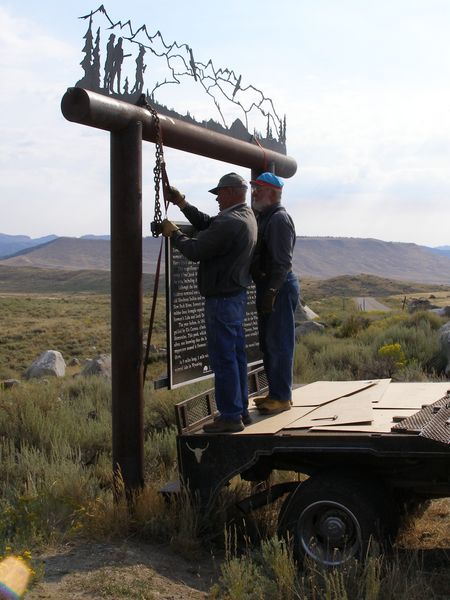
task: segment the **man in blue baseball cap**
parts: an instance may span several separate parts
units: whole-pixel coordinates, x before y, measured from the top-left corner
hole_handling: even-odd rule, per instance
[[[294,351],[295,345],[295,326],[294,315],[299,299],[299,286],[298,279],[292,271],[292,259],[296,236],[295,228],[292,219],[281,204],[283,181],[272,172],[264,172],[250,182],[252,187],[252,207],[257,217],[258,229],[258,240],[251,268],[252,277],[256,285],[256,303],[258,315],[259,339],[260,348],[263,354],[264,366],[268,380],[268,396],[256,399],[255,403],[262,414],[276,414],[291,408]]]

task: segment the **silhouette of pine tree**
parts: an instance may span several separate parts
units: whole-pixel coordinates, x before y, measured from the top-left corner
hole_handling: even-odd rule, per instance
[[[89,25],[88,29],[86,33],[83,37],[86,41],[82,51],[85,55],[80,64],[85,72],[83,80],[89,81],[90,77],[93,45],[92,26],[92,15],[89,21]]]
[[[100,89],[100,26],[97,31],[94,50],[93,51],[92,58],[91,81],[90,80],[91,89],[96,90]]]

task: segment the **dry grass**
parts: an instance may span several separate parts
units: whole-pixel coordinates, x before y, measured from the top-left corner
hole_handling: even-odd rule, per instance
[[[411,549],[421,549],[423,550],[439,548],[448,550],[450,559],[450,498],[433,500],[423,514],[414,519],[409,522],[401,533],[398,542],[400,547]]]
[[[205,546],[222,552],[224,524],[236,499],[249,493],[249,484],[236,481],[223,493],[218,506],[209,515],[201,514],[188,494],[180,497],[176,503],[166,504],[158,492],[159,486],[177,475],[173,404],[205,387],[154,392],[148,383],[145,389],[145,487],[130,512],[125,502],[113,503],[111,467],[111,403],[109,382],[96,379],[66,379],[28,382],[9,390],[0,390],[0,510],[0,533],[3,544],[10,544],[17,550],[70,540],[138,537],[147,540],[163,540],[184,556],[195,557]],[[310,566],[298,576],[288,547],[275,538],[277,505],[257,511],[232,544],[228,536],[221,582],[211,593],[214,598],[274,600],[279,598],[309,600],[414,600],[425,597],[446,600],[450,598],[448,559],[450,544],[450,500],[435,500],[425,513],[400,534],[397,557],[351,566],[344,572],[323,573]],[[1,297],[0,377],[16,376],[44,349],[62,349],[66,359],[76,353],[81,359],[109,349],[109,298],[105,296],[42,296]],[[367,378],[362,369],[375,364],[372,359],[380,344],[393,343],[398,336],[409,360],[411,352],[424,358],[395,376],[433,377],[432,371],[423,371],[435,351],[433,338],[438,322],[406,315],[376,316],[367,323],[346,322],[348,311],[330,317],[329,334],[308,337],[298,348],[300,376],[316,379]],[[128,576],[119,568],[113,573],[103,569],[88,576],[84,585],[94,598],[126,598],[123,583]],[[148,566],[140,572],[138,565],[130,571],[130,581],[136,578],[136,586],[126,587],[144,600],[155,575]],[[160,304],[156,343],[163,343],[164,326]],[[153,364],[153,373],[165,370],[162,363]],[[253,545],[245,547],[244,540],[251,534]],[[448,582],[449,595],[441,595]]]
[[[0,379],[20,378],[24,371],[42,352],[51,349],[61,351],[67,364],[71,358],[78,358],[82,363],[85,359],[93,358],[102,353],[110,353],[110,296],[97,294],[79,294],[56,294],[43,296],[30,294],[10,295],[0,295]],[[152,343],[158,346],[166,347],[165,332],[165,316],[164,299],[159,299],[158,302]],[[150,311],[150,298],[145,298],[145,309],[143,339],[146,339],[146,324]],[[160,363],[159,369],[162,373],[165,369]],[[67,374],[73,374],[77,370],[71,369]]]

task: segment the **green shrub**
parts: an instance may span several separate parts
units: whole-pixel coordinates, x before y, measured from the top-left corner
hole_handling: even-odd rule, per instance
[[[429,311],[421,311],[412,314],[409,319],[407,323],[408,327],[412,327],[425,328],[426,330],[437,331],[444,323],[444,319],[438,315]]]
[[[371,322],[370,318],[357,314],[350,314],[344,321],[340,327],[336,335],[343,338],[354,337],[360,332],[368,328]]]

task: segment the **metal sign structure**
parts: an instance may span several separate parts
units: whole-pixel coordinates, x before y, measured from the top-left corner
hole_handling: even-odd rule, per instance
[[[167,239],[166,246],[166,306],[168,374],[167,386],[171,389],[208,378],[213,376],[209,363],[204,316],[204,299],[199,293],[197,283],[197,264],[186,259]],[[246,339],[247,365],[252,368],[263,360],[259,349],[257,316],[256,309],[256,291],[253,285],[248,289],[246,319],[244,324]],[[191,225],[177,223],[181,230],[186,234],[191,236],[196,235]]]
[[[120,476],[129,497],[143,485],[143,371],[142,332],[143,326],[142,253],[142,141],[157,142],[157,129],[154,117],[149,110],[118,98],[113,94],[104,94],[79,87],[68,88],[62,99],[61,110],[67,120],[110,132],[111,175],[110,179],[111,217],[111,340],[112,362],[112,435],[114,480]],[[254,139],[245,141],[189,121],[160,114],[159,125],[165,146],[251,169],[252,178],[269,169],[283,178],[293,177],[297,168],[296,161],[283,153],[256,144]],[[86,83],[94,64],[97,71],[100,64],[100,54],[95,47],[90,51],[91,39],[87,36],[84,51],[88,58],[82,61]],[[119,80],[117,71],[110,86]],[[105,15],[104,8],[100,7],[99,11]],[[92,12],[87,18],[94,18]],[[83,79],[77,83],[83,86]],[[124,78],[121,71],[120,82]]]
[[[286,117],[281,117],[276,110],[273,101],[254,85],[246,83],[235,71],[226,67],[217,67],[212,59],[198,60],[189,44],[165,40],[160,30],[151,34],[145,24],[135,29],[130,21],[113,21],[102,4],[99,8],[79,18],[88,23],[82,50],[83,57],[80,63],[84,73],[75,86],[133,103],[144,93],[148,102],[160,113],[213,131],[258,144],[265,148],[286,154]],[[192,104],[185,106],[186,98],[192,102],[194,94],[201,99],[204,113],[205,95],[211,109],[209,117],[198,121],[192,114]]]

